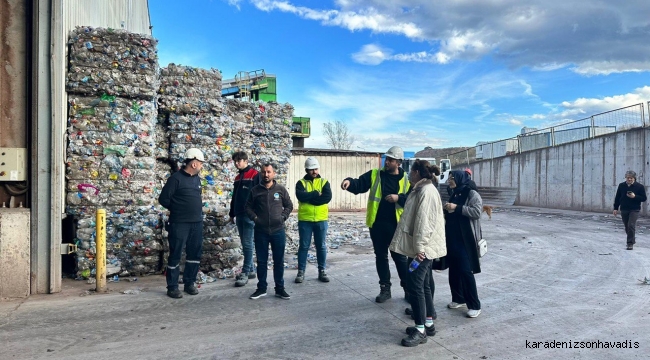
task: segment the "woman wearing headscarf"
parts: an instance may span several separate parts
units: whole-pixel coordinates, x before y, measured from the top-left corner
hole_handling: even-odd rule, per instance
[[[449,202],[444,205],[446,222],[445,228],[447,251],[447,259],[449,266],[449,283],[452,295],[452,302],[448,304],[448,308],[455,309],[466,305],[468,309],[467,316],[471,318],[477,317],[481,312],[481,306],[478,296],[474,274],[481,273],[479,258],[478,242],[481,238],[480,218],[482,210],[482,200],[478,192],[470,187],[470,176],[464,171],[455,170],[450,172],[448,183],[449,187],[453,189]]]
[[[437,187],[436,176],[440,174],[439,168],[422,160],[416,160],[409,174],[409,180],[411,184],[411,190],[405,204],[403,213],[398,224],[390,246],[391,251],[407,256],[410,264],[415,258],[419,263],[408,275],[407,286],[409,293],[408,299],[412,307],[415,326],[406,328],[407,337],[402,340],[402,346],[412,347],[427,342],[427,336],[435,335],[435,328],[433,324],[434,311],[431,284],[431,265],[433,260],[445,256],[446,252],[443,207]]]

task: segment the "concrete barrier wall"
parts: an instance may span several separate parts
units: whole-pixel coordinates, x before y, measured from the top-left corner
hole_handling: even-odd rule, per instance
[[[518,188],[516,205],[600,212],[611,212],[616,191],[618,184],[623,181],[625,172],[630,169],[637,172],[637,180],[648,187],[645,175],[650,169],[650,129],[638,128],[585,140],[494,159],[480,161],[470,164],[476,185],[486,187],[509,187]],[[642,215],[648,216],[648,206],[646,201],[642,208]]]

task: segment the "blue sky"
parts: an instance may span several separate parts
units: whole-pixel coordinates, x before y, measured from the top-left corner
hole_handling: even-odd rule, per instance
[[[406,150],[417,151],[426,147],[473,146],[479,141],[492,141],[517,135],[523,126],[539,128],[650,100],[650,1],[628,0],[624,2],[571,0],[467,0],[445,1],[417,0],[315,0],[283,1],[259,0],[199,0],[189,1],[149,0],[153,35],[159,40],[160,65],[174,63],[222,70],[224,78],[232,78],[238,71],[262,69],[277,76],[278,101],[292,103],[296,116],[312,117],[312,136],[304,142],[306,147],[328,147],[322,133],[322,123],[339,120],[345,123],[356,140],[353,148],[371,151],[384,151],[392,145],[400,145]]]

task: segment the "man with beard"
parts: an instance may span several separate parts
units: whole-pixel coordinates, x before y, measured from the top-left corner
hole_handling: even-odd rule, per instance
[[[254,229],[254,240],[257,259],[257,272],[258,282],[257,289],[249,298],[256,299],[267,295],[267,271],[269,244],[273,254],[273,274],[275,285],[275,295],[286,300],[290,300],[290,296],[284,289],[284,256],[286,239],[284,227],[284,223],[288,218],[293,208],[289,194],[285,187],[277,183],[274,179],[276,175],[275,166],[271,164],[263,164],[261,174],[261,183],[251,189],[251,193],[246,204],[246,213],[255,224]]]
[[[347,178],[341,183],[341,188],[356,195],[370,191],[368,199],[366,219],[366,224],[370,230],[370,235],[376,257],[376,268],[379,276],[380,292],[375,302],[382,303],[391,298],[391,290],[390,273],[388,257],[389,248],[399,221],[410,185],[408,180],[408,176],[400,166],[404,158],[403,150],[397,146],[393,146],[385,153],[385,166],[381,169],[373,169],[362,175],[357,179]],[[391,251],[391,256],[395,263],[400,280],[400,285],[404,288],[405,297],[408,301],[407,279],[409,266],[405,255]]]

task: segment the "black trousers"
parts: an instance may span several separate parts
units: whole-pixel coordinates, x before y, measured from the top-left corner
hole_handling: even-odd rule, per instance
[[[627,245],[631,245],[635,244],[635,237],[636,225],[639,215],[639,211],[632,211],[622,210],[621,213],[622,220],[624,225],[627,236]]]
[[[171,223],[169,229],[169,254],[166,275],[167,288],[170,290],[178,289],[178,282],[180,271],[179,267],[183,250],[185,247],[186,259],[183,274],[183,282],[185,287],[194,284],[196,280],[199,268],[202,253],[203,231],[203,222],[183,223]]]
[[[424,259],[415,271],[409,273],[408,280],[408,286],[410,295],[408,300],[411,304],[413,312],[413,316],[416,325],[424,325],[427,317],[433,317],[434,308],[433,301],[433,291],[430,285],[433,283],[431,271],[431,266],[432,260],[428,259]],[[408,258],[409,263],[414,259]]]
[[[397,224],[388,223],[380,221],[376,221],[370,229],[370,235],[373,245],[374,251],[376,258],[376,267],[379,278],[379,284],[384,285],[391,286],[391,277],[388,258],[389,247],[396,229]],[[406,256],[391,251],[391,256],[395,264],[400,280],[400,285],[407,291],[408,271],[409,263]]]
[[[447,238],[447,259],[449,262],[449,283],[452,296],[452,301],[461,304],[466,303],[468,309],[473,310],[480,310],[481,306],[477,290],[475,278],[471,268],[469,257],[462,239],[458,238]]]

